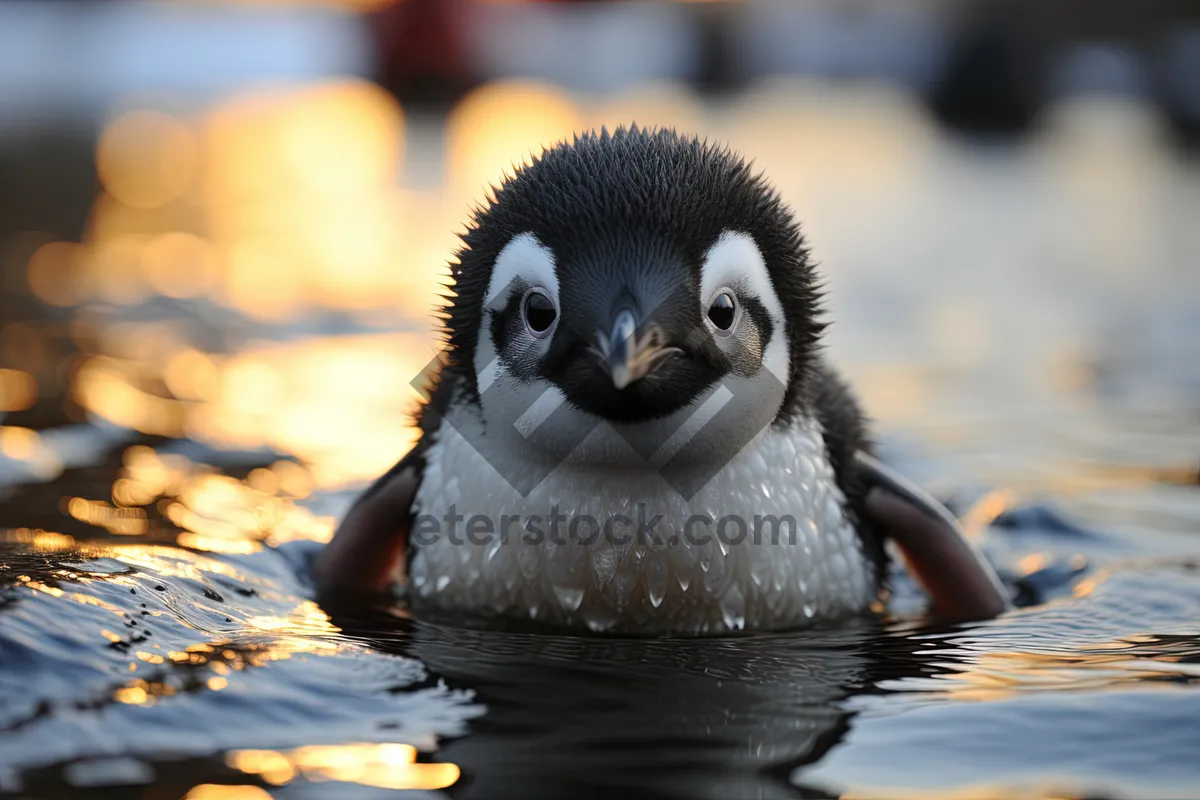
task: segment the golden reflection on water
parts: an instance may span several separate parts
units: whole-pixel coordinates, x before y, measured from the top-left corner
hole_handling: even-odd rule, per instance
[[[309,601],[304,601],[286,615],[250,617],[240,620],[246,639],[194,643],[181,650],[162,650],[158,644],[138,644],[136,650],[122,635],[106,629],[99,632],[111,645],[129,653],[128,671],[134,674],[127,681],[113,689],[111,697],[114,702],[129,705],[153,705],[163,698],[186,692],[226,690],[237,680],[236,673],[301,656],[335,654],[344,646],[335,638],[339,630],[317,606]],[[49,593],[54,587],[34,586],[31,580],[25,584]],[[113,613],[122,618],[121,610],[112,608]],[[152,617],[161,612],[150,612]]]
[[[37,382],[29,372],[23,370],[0,368],[0,411],[5,412],[20,411],[29,408],[36,400],[38,392]]]
[[[134,209],[153,209],[164,205],[182,195],[192,182],[199,159],[199,142],[184,122],[160,111],[138,110],[123,115],[108,125],[101,137],[96,150],[96,168],[100,180],[110,195],[119,202]]]
[[[977,501],[963,516],[960,520],[965,533],[973,539],[978,539],[982,536],[984,529],[1003,513],[1016,505],[1019,498],[1016,492],[1008,489],[1002,489],[989,492]]]
[[[327,340],[256,345],[229,356],[203,354],[183,344],[175,351],[143,354],[146,360],[99,355],[87,356],[75,377],[74,394],[79,404],[109,421],[147,433],[173,437],[186,436],[224,449],[253,449],[266,446],[295,455],[308,465],[307,473],[313,486],[328,487],[371,477],[385,470],[416,441],[411,416],[420,395],[411,384],[437,354],[427,334],[391,333],[345,336]]]
[[[1200,673],[1193,665],[1165,662],[1155,658],[1132,657],[1127,651],[1132,647],[1126,640],[1107,643],[1111,649],[1091,652],[1076,650],[1060,653],[1043,653],[1019,651],[982,653],[973,657],[970,668],[951,676],[948,684],[942,686],[946,699],[957,701],[993,702],[1007,699],[1021,693],[1052,691],[1058,693],[1070,691],[1083,692],[1117,688],[1148,690],[1178,688],[1169,681],[1172,676],[1198,677]]]
[[[310,782],[335,781],[350,782],[394,790],[415,789],[433,790],[446,788],[457,782],[460,776],[460,769],[452,763],[416,763],[417,751],[412,745],[391,743],[355,743],[340,745],[311,745],[283,751],[265,750],[242,750],[229,753],[226,760],[230,767],[261,778],[271,784],[282,785],[301,775]]]
[[[45,531],[40,529],[16,528],[0,532],[0,541],[26,545],[33,551],[49,553],[63,552],[78,549],[78,544],[73,537],[63,534]]]
[[[245,785],[202,784],[193,788],[184,796],[183,800],[270,800],[271,795],[261,787]]]
[[[13,460],[24,460],[32,458],[39,448],[40,437],[37,432],[27,428],[12,426],[0,426],[0,452]]]
[[[65,515],[121,538],[160,534],[191,550],[231,554],[255,553],[264,544],[274,545],[299,540],[326,542],[332,535],[334,518],[318,515],[296,502],[310,495],[316,482],[309,470],[296,462],[284,460],[253,469],[244,480],[223,475],[210,466],[194,463],[180,454],[161,454],[141,444],[126,449],[122,469],[111,487],[111,498],[64,497],[61,504]],[[75,538],[58,533],[22,528],[4,531],[2,541],[34,545],[34,549],[52,552],[77,547]],[[167,567],[163,558],[172,551],[153,548],[125,547],[113,552],[115,558],[175,574],[175,568],[194,571],[195,565]],[[216,561],[202,567],[222,570]]]

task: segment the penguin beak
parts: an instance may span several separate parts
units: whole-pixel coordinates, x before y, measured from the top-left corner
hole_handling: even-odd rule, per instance
[[[640,333],[637,319],[631,310],[623,309],[617,313],[609,332],[597,331],[595,349],[601,358],[601,364],[609,374],[616,389],[621,390],[650,373],[666,356],[683,352],[680,348],[666,345],[663,331],[654,321],[644,324]]]

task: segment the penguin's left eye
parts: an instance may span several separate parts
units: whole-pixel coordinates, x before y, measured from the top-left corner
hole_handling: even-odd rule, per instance
[[[732,327],[735,320],[736,310],[736,302],[731,292],[721,292],[713,301],[707,313],[708,319],[720,331],[729,331]]]
[[[523,312],[526,325],[531,334],[538,338],[543,338],[548,334],[555,321],[557,313],[552,300],[543,291],[533,290],[526,295],[523,305]]]

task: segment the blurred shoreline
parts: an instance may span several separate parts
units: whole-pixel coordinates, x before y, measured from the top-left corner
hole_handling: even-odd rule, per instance
[[[1158,79],[1193,56],[1196,26],[1170,4],[1148,6],[1134,24],[1120,8],[1086,15],[1069,3],[998,11],[980,4],[869,3],[836,13],[830,3],[441,4],[409,0],[365,15],[345,4],[1,3],[0,108],[0,392],[12,453],[36,453],[30,433],[95,419],[164,437],[188,436],[212,447],[269,447],[307,462],[330,487],[365,480],[388,466],[409,445],[413,383],[435,356],[432,309],[468,209],[515,163],[580,129],[631,123],[671,126],[728,143],[762,168],[796,210],[830,288],[832,360],[847,373],[885,434],[929,448],[968,446],[971,459],[927,462],[927,480],[953,485],[954,470],[1002,467],[1005,480],[1060,481],[1079,470],[1056,463],[1063,434],[1075,437],[1066,452],[1091,452],[1130,424],[1184,425],[1187,436],[1146,435],[1142,459],[1185,471],[1196,445],[1191,415],[1200,394],[1200,237],[1191,221],[1200,211],[1200,173]],[[951,100],[962,91],[987,107],[979,120]]]

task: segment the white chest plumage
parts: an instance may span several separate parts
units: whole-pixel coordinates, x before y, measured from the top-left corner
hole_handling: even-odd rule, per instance
[[[769,427],[689,499],[685,499],[656,471],[648,467],[592,466],[566,461],[524,497],[458,432],[462,427],[443,423],[430,450],[413,509],[418,516],[408,594],[416,608],[495,614],[604,631],[698,633],[788,627],[864,609],[876,598],[874,570],[844,509],[844,497],[836,486],[818,425],[802,421],[785,428]],[[612,436],[611,429],[602,424],[588,438]]]

